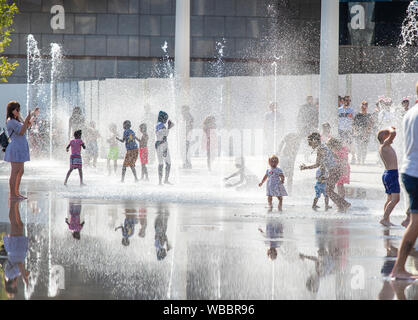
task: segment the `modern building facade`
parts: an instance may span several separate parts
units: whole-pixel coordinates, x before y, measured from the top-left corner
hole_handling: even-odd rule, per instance
[[[33,34],[47,60],[51,43],[58,43],[62,45],[65,56],[66,71],[60,76],[64,80],[82,80],[112,78],[142,78],[163,76],[160,71],[163,44],[167,41],[169,57],[174,59],[175,0],[16,0],[20,12],[15,19],[11,45],[6,50],[4,54],[19,63],[19,67],[9,79],[10,83],[26,83],[26,40],[28,34]],[[278,58],[278,73],[283,74],[300,74],[319,73],[320,7],[320,0],[191,0],[191,77],[272,74],[271,62]],[[401,28],[409,1],[372,1],[356,2],[340,1],[340,73],[418,72],[418,46],[408,47],[407,62],[405,66],[397,59]],[[219,59],[217,48],[219,41],[224,45],[222,69],[214,67]]]

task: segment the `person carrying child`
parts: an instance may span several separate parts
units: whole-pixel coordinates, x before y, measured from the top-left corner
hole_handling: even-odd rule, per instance
[[[265,175],[259,185],[260,188],[267,179],[268,179],[267,183],[266,192],[268,200],[269,209],[272,210],[272,198],[277,197],[279,201],[278,208],[279,211],[282,211],[282,203],[283,197],[288,195],[283,184],[284,184],[285,178],[282,170],[278,166],[279,162],[279,158],[275,155],[274,155],[269,158],[268,162],[271,168],[267,170]]]
[[[81,139],[82,131],[78,130],[74,132],[74,139],[70,141],[70,142],[66,148],[66,150],[68,153],[70,146],[71,148],[70,164],[70,168],[67,173],[64,184],[66,187],[68,179],[71,173],[74,169],[78,169],[80,178],[80,185],[82,186],[86,185],[83,182],[82,161],[81,152],[81,148],[86,149],[86,147],[84,143]]]
[[[136,161],[138,157],[138,146],[135,140],[138,140],[135,135],[134,131],[130,129],[131,127],[131,123],[129,120],[125,120],[123,123],[124,132],[123,139],[116,138],[119,142],[125,143],[126,151],[125,159],[124,160],[122,170],[122,176],[121,181],[123,184],[125,177],[127,167],[130,167],[134,176],[136,183],[138,180],[135,167]]]

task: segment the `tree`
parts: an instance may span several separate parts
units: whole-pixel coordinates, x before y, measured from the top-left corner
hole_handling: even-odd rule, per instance
[[[18,14],[18,9],[15,3],[8,4],[9,0],[0,0],[0,55],[4,52],[5,48],[9,46],[11,41],[10,35],[15,30],[10,26],[12,26],[14,17],[17,12]],[[7,82],[7,78],[11,75],[18,65],[17,62],[10,63],[7,57],[4,56],[0,56],[0,82]]]

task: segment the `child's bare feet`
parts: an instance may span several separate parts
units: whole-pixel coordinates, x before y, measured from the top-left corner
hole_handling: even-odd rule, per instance
[[[326,206],[325,209],[325,211],[329,211],[327,210],[332,209],[332,206]]]
[[[312,209],[316,211],[316,210],[320,208],[321,207],[317,205],[313,205],[312,208]]]
[[[391,220],[387,219],[382,219],[380,220],[380,224],[381,224],[386,227],[390,227],[395,225],[389,221]]]

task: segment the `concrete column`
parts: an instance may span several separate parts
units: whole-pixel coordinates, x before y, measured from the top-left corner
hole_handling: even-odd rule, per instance
[[[175,36],[175,75],[177,91],[176,100],[177,107],[183,104],[189,104],[188,97],[190,73],[190,0],[176,0],[176,13]]]
[[[175,58],[174,62],[175,92],[175,113],[177,114],[171,116],[177,122],[176,131],[177,141],[183,141],[182,143],[178,143],[176,152],[181,155],[183,163],[185,163],[187,158],[185,151],[185,147],[186,139],[185,135],[179,136],[182,131],[185,133],[185,124],[182,120],[180,124],[180,117],[181,105],[190,105],[189,93],[190,81],[190,0],[176,0],[175,36]]]
[[[319,101],[320,105],[319,110],[319,126],[325,122],[329,122],[334,133],[337,129],[337,116],[338,82],[338,69],[339,47],[339,0],[321,0],[321,24],[320,47],[320,94]]]

